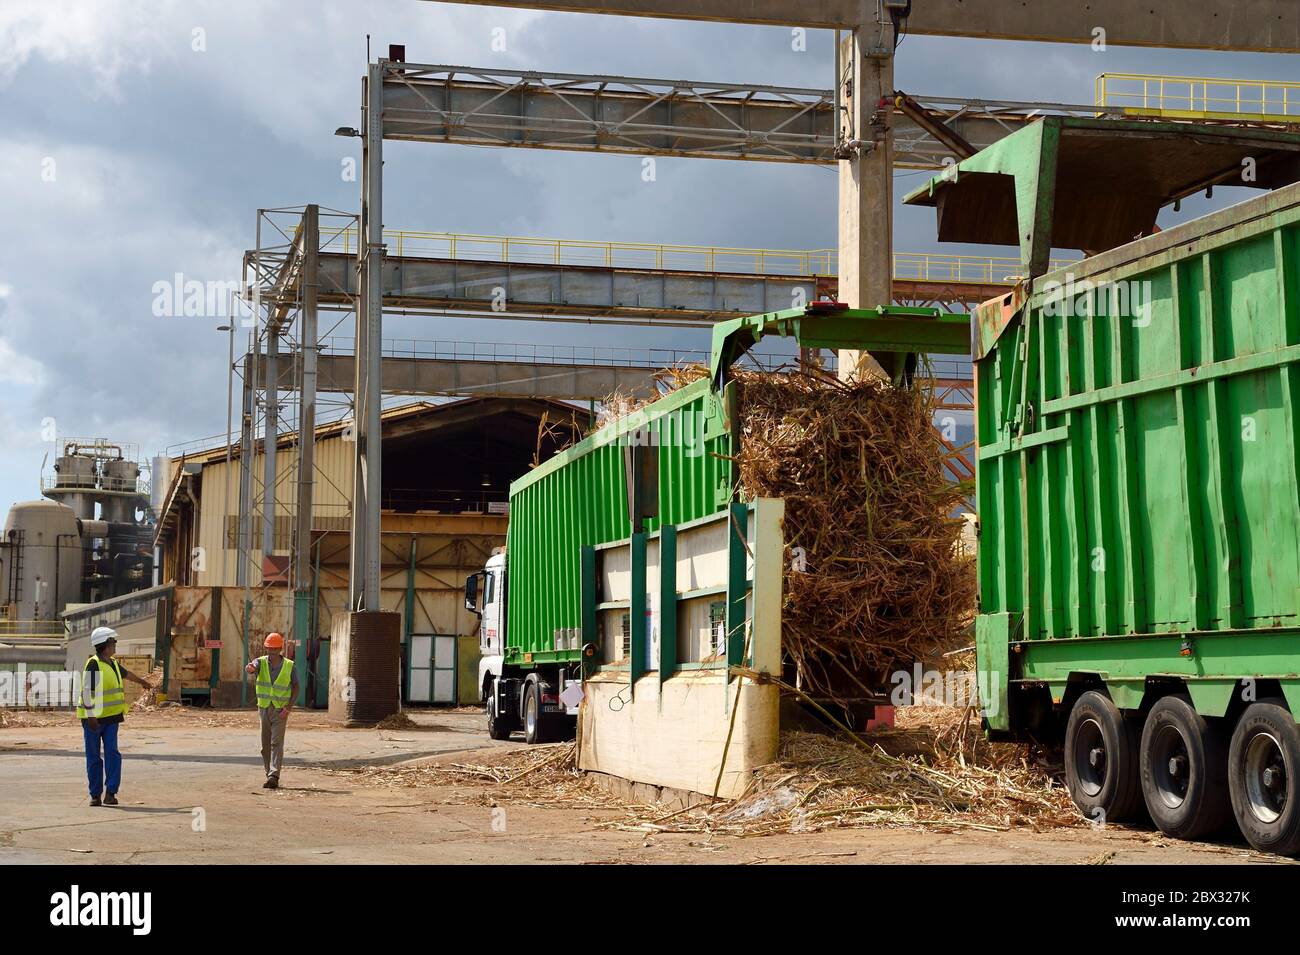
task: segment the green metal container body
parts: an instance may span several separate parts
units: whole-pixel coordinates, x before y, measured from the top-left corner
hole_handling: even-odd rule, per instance
[[[726,413],[734,399],[734,385],[716,393],[709,379],[701,379],[601,429],[511,484],[507,556],[508,573],[506,663],[572,662],[579,659],[581,650],[556,648],[556,632],[581,628],[581,548],[629,538],[631,534],[623,449],[630,444],[648,443],[658,449],[658,518],[644,521],[647,533],[665,523],[678,525],[714,514],[728,505],[735,486],[732,461],[735,415]]]
[[[1300,398],[1300,186],[1293,186],[1083,261],[1034,281],[1032,290],[981,306],[974,330],[977,411],[980,611],[976,632],[980,677],[1004,705],[1009,681],[1047,683],[1057,704],[1080,674],[1101,679],[1121,708],[1138,707],[1150,677],[1182,679],[1204,715],[1224,715],[1240,678],[1276,678],[1296,713],[1300,708],[1300,494],[1296,405]],[[1008,729],[1007,705],[990,706],[989,727]]]

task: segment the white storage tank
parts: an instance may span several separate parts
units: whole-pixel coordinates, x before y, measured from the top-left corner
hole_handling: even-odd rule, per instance
[[[139,501],[135,495],[138,486],[139,466],[135,461],[118,459],[105,461],[101,466],[101,490],[108,493],[102,494],[100,498],[103,519],[111,522],[132,523],[136,521],[136,508]]]
[[[171,475],[171,458],[165,455],[157,455],[152,458],[151,469],[150,494],[150,506],[155,515],[161,513],[163,500],[169,488]]]
[[[55,487],[46,491],[50,497],[71,507],[78,518],[91,519],[95,518],[96,458],[81,454],[66,454],[57,459],[55,465]],[[78,492],[84,488],[86,493]]]
[[[92,488],[96,487],[95,468],[95,459],[90,456],[78,454],[60,456],[55,462],[56,480],[56,486],[62,488],[71,488],[75,487]]]
[[[138,465],[135,461],[119,460],[108,460],[102,466],[102,472],[101,487],[105,490],[134,492],[137,488],[137,480],[140,474]]]

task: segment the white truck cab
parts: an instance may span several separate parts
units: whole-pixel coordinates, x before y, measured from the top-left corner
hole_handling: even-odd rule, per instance
[[[479,635],[481,657],[478,670],[478,683],[482,700],[487,699],[493,680],[501,675],[504,656],[506,627],[505,608],[506,554],[499,552],[492,555],[485,564],[484,570],[466,580],[466,607],[480,614]],[[481,589],[482,601],[481,611],[470,605],[477,602],[473,589]],[[470,582],[478,582],[478,587],[474,588]]]
[[[489,737],[501,740],[508,739],[515,730],[522,729],[527,743],[544,742],[559,738],[572,738],[582,694],[581,676],[576,665],[571,663],[520,664],[517,658],[508,667],[505,661],[507,644],[507,603],[509,598],[507,556],[504,550],[492,554],[482,571],[465,578],[465,608],[479,616],[480,659],[478,673],[480,693],[486,709]]]

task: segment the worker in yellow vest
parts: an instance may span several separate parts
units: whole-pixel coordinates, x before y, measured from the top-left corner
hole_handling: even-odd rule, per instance
[[[260,718],[262,756],[266,778],[262,788],[277,789],[283,760],[285,735],[287,720],[297,698],[299,685],[293,661],[283,656],[284,640],[281,634],[272,631],[263,641],[267,654],[252,661],[246,667],[247,674],[256,674],[256,695]]]
[[[91,634],[92,655],[87,659],[82,675],[81,700],[75,712],[82,725],[91,806],[116,805],[121,778],[121,757],[118,747],[118,730],[126,711],[124,680],[129,680],[147,688],[152,687],[148,681],[130,672],[114,659],[118,633],[110,627],[98,627]]]

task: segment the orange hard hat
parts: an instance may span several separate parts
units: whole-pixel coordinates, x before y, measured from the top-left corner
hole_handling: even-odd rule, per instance
[[[264,639],[264,645],[265,649],[284,650],[284,637],[278,632],[272,632]]]

